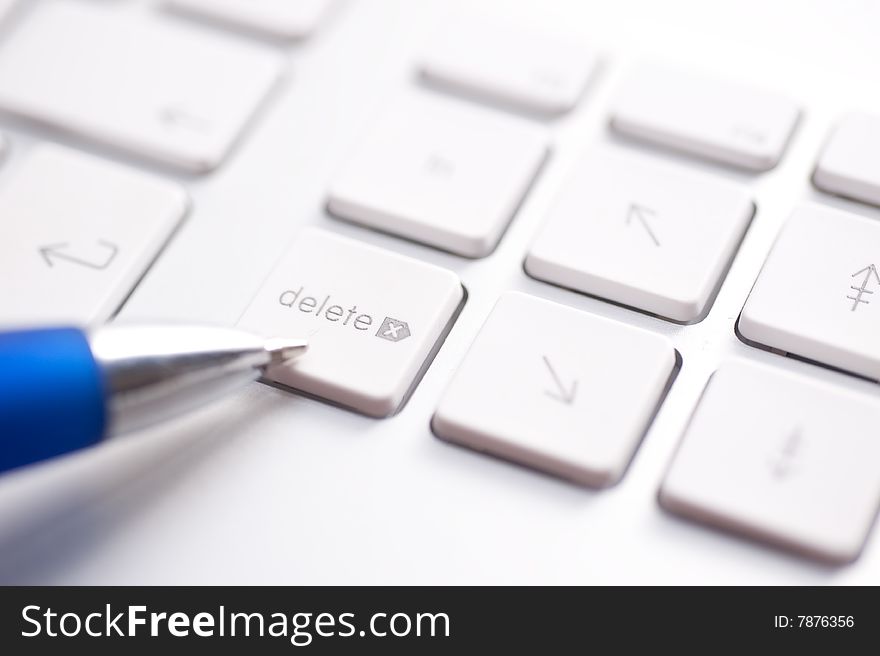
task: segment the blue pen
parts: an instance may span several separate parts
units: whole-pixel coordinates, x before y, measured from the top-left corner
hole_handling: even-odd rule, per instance
[[[184,412],[257,378],[266,367],[280,365],[300,355],[308,347],[302,339],[265,339],[236,329],[195,326],[170,326],[111,325],[89,331],[73,328],[48,328],[0,333],[0,472],[68,453],[97,443],[108,436],[140,428]]]

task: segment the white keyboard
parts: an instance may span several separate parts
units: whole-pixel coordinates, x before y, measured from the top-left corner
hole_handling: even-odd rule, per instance
[[[294,367],[268,371],[265,381],[190,418],[0,479],[0,583],[731,583],[864,584],[880,577],[880,549],[871,535],[880,500],[880,97],[873,80],[879,7],[855,3],[671,2],[580,3],[307,0],[21,0],[0,4],[0,324],[165,320],[237,325],[268,335],[306,335],[312,348]]]

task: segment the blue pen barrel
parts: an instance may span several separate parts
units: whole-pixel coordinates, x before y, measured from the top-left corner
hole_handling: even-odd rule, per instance
[[[92,355],[86,335],[80,330],[73,328],[54,328],[0,333],[0,472],[50,458],[94,444],[102,438],[107,423],[102,375]]]

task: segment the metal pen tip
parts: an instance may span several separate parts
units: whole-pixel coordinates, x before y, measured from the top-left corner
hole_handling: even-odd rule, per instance
[[[264,345],[265,350],[270,356],[269,366],[280,365],[286,363],[296,358],[304,353],[308,349],[308,344],[305,339],[297,338],[273,338],[265,340]]]

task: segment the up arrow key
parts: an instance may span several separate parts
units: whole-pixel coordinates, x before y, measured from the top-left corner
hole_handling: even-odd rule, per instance
[[[634,203],[629,205],[626,221],[627,225],[631,225],[634,218],[638,221],[643,227],[654,244],[659,247],[660,243],[648,222],[647,216],[655,217],[655,211],[649,208]]]

